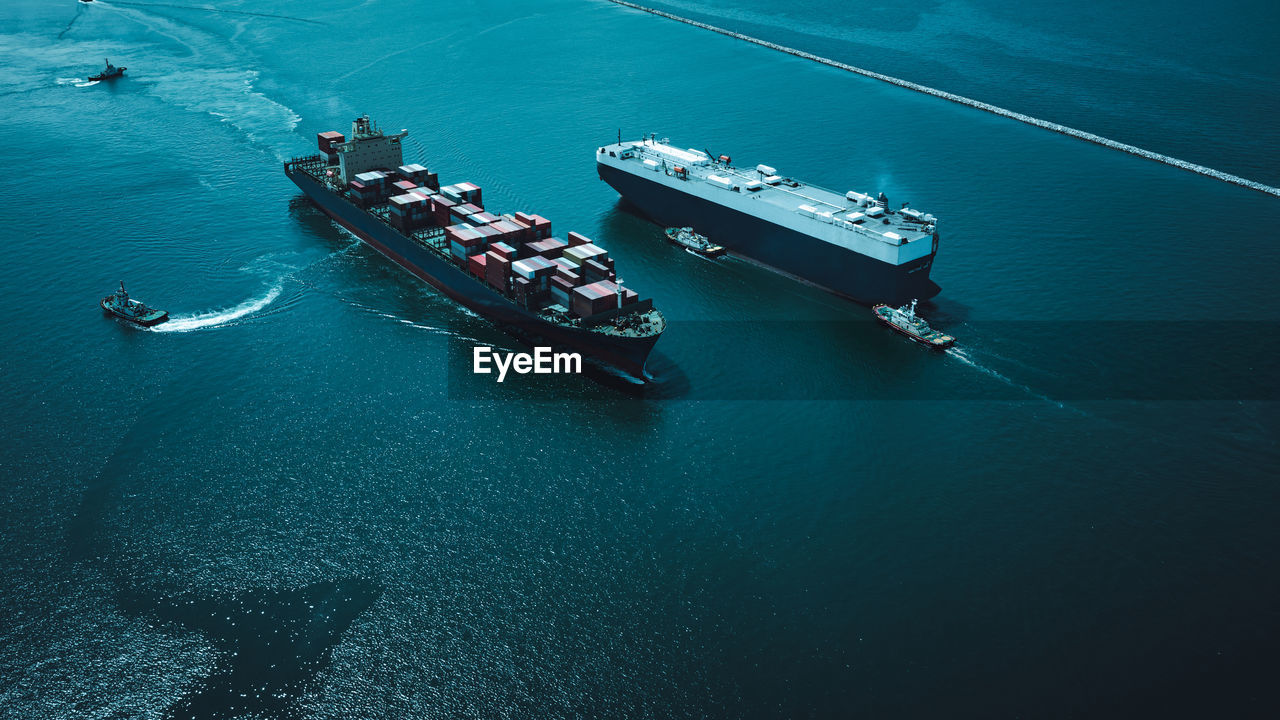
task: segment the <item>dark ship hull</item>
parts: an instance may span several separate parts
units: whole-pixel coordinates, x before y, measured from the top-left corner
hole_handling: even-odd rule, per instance
[[[167,312],[150,310],[144,315],[137,315],[124,311],[109,303],[113,296],[108,296],[102,300],[100,304],[103,310],[115,317],[145,327],[151,327],[169,320]]]
[[[733,254],[866,305],[884,302],[898,306],[914,299],[926,299],[937,295],[941,288],[928,277],[937,250],[922,258],[898,266],[859,254],[791,229],[598,162],[598,175],[619,193],[621,197],[643,215],[660,225],[677,227],[690,226]]]
[[[497,324],[512,335],[529,344],[541,343],[578,352],[621,370],[637,379],[645,379],[644,369],[648,356],[661,334],[642,336],[616,336],[551,322],[510,300],[490,287],[469,277],[467,273],[425,247],[415,242],[297,168],[291,162],[285,164],[285,173],[323,212],[381,254],[465,307]]]

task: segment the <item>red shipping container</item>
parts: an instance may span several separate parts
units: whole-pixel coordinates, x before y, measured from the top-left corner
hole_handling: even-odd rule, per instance
[[[451,224],[451,210],[455,204],[453,201],[441,195],[438,195],[432,198],[432,211],[437,225],[445,226]]]
[[[486,269],[486,280],[492,286],[505,292],[507,288],[507,281],[510,275],[510,261],[501,257],[492,251],[487,252]]]
[[[465,225],[453,225],[445,228],[445,235],[450,241],[459,243],[461,245],[469,248],[484,243],[484,239],[482,235],[477,232],[476,229]]]
[[[532,216],[534,229],[534,237],[537,239],[545,239],[551,237],[551,222],[547,219],[537,215]]]
[[[481,188],[473,183],[467,182],[459,183],[454,186],[459,193],[468,203],[473,204],[482,208],[483,204],[481,198]]]
[[[501,232],[504,238],[511,238],[512,240],[519,241],[524,230],[521,226],[505,217],[496,218],[490,223],[493,227]],[[482,213],[487,215],[489,213]]]
[[[486,278],[486,269],[488,254],[477,254],[469,257],[468,262],[468,269],[471,274],[483,280]]]
[[[551,259],[559,259],[567,245],[564,241],[557,238],[548,238],[548,239],[530,243],[530,250],[535,254]]]
[[[329,154],[334,154],[333,145],[345,142],[344,134],[334,131],[319,132],[317,136],[319,149],[322,153]]]
[[[586,244],[590,244],[592,241],[588,238],[578,233],[570,231],[567,236],[568,238],[568,247],[574,247]]]
[[[600,263],[590,259],[583,262],[583,273],[589,282],[594,282],[607,278],[609,271],[607,267]]]
[[[570,283],[571,286],[575,287],[586,284],[578,272],[571,270],[567,270],[563,268],[557,268],[555,276],[563,278]]]
[[[511,224],[509,229],[514,231],[511,237],[515,240],[523,242],[535,239],[533,236],[533,229],[532,225],[519,219],[515,215],[507,214],[501,215],[501,221]],[[518,212],[516,215],[522,214]]]
[[[571,297],[573,313],[581,317],[587,317],[616,308],[619,302],[616,290],[617,286],[612,283],[604,281],[575,288]]]
[[[509,260],[514,259],[516,255],[516,251],[515,248],[503,242],[497,242],[491,245],[491,251],[497,254],[504,259]]]

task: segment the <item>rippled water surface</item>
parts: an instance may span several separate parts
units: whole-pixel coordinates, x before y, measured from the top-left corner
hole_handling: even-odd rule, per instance
[[[596,0],[258,3],[19,2],[0,9],[0,117],[8,131],[0,281],[11,297],[0,364],[6,439],[0,447],[0,717],[837,717],[1254,716],[1274,708],[1276,464],[1275,198]],[[739,0],[729,4],[667,3],[663,8],[1256,180],[1277,184],[1275,11],[1265,4],[1145,4],[1071,12],[1050,3],[920,2],[860,8],[814,0],[792,5]],[[481,184],[489,208],[535,211],[608,247],[628,285],[653,298],[670,320],[641,391],[600,375],[495,381],[466,372],[471,346],[517,344],[361,245],[302,199],[280,165],[363,112],[410,134],[405,153],[447,179]],[[708,262],[673,249],[594,175],[594,148],[618,134],[653,132],[831,187],[879,191],[940,216],[944,236],[932,276],[944,289],[923,311],[961,341],[949,354],[928,354],[872,322],[868,310],[735,260]],[[104,318],[96,302],[119,282],[175,319],[148,332]],[[119,81],[87,82],[104,57],[130,69]]]

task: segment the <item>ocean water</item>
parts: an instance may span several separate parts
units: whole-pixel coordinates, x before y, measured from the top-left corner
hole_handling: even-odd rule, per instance
[[[827,717],[1270,716],[1275,707],[1277,442],[1275,198],[598,0],[210,4],[17,1],[0,9],[0,117],[8,131],[0,280],[17,308],[1,318],[5,442],[0,447],[0,717]],[[786,5],[739,0],[724,4],[666,3],[665,9],[1266,183],[1280,183],[1275,113],[1280,100],[1274,9],[1264,3],[1141,3],[1096,10],[1045,3],[913,2],[859,8],[813,0]],[[653,298],[671,322],[649,365],[655,382],[638,390],[603,374],[496,382],[466,371],[471,346],[518,344],[363,247],[308,204],[281,172],[281,163],[366,111],[388,128],[409,128],[406,155],[451,181],[476,181],[490,209],[535,211],[608,247],[628,285]],[[943,238],[933,275],[944,291],[923,310],[961,342],[951,354],[928,354],[873,323],[868,310],[738,261],[708,262],[673,249],[594,175],[594,148],[618,135],[651,132],[831,187],[881,191],[941,217]],[[105,319],[95,303],[119,281],[176,319],[148,332]],[[122,81],[89,84],[103,57],[130,69]]]

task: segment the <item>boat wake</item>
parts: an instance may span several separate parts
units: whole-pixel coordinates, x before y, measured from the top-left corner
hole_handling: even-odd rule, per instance
[[[145,28],[151,33],[170,40],[186,51],[180,58],[161,55],[149,58],[146,81],[138,86],[165,103],[194,112],[207,114],[236,128],[251,142],[270,152],[279,160],[287,159],[287,150],[297,140],[294,130],[302,118],[295,112],[255,88],[260,72],[245,66],[244,53],[223,35],[183,18],[155,12],[156,7],[174,7],[198,11],[231,13],[239,15],[262,15],[258,13],[148,3],[116,2],[99,2],[97,4]],[[285,18],[313,22],[302,18]]]
[[[1008,386],[1022,391],[1034,398],[1051,404],[1061,409],[1071,410],[1078,413],[1085,414],[1081,411],[1071,407],[1046,395],[1037,392],[1030,387],[1015,381],[995,370],[980,363],[959,347],[953,346],[945,350],[946,355]]]
[[[73,86],[80,88],[92,87],[100,83],[100,81],[93,81],[75,82]]]
[[[251,141],[266,145],[282,157],[281,148],[286,147],[301,117],[290,108],[273,100],[254,88],[259,74],[256,70],[224,70],[210,69],[157,75],[150,91],[161,99],[183,107],[190,111],[206,113],[237,128]]]
[[[808,60],[970,107],[1048,130],[1232,184],[1280,197],[1280,188],[1275,187],[1193,163],[1158,153],[1053,122],[1030,116],[967,97],[844,63],[797,49],[624,0],[609,0],[613,3],[703,29]]]
[[[324,26],[325,22],[297,16],[240,10],[207,7],[198,5],[183,5],[179,4],[150,2],[151,3],[129,2],[122,0],[113,0],[108,3],[99,3],[103,5],[114,5],[140,7],[146,8],[151,7],[156,7],[231,15],[237,15],[286,20]]]
[[[248,300],[232,308],[190,315],[173,317],[165,322],[150,329],[159,332],[184,332],[227,325],[239,319],[259,312],[271,304],[280,294],[282,290],[281,285],[275,285],[264,296]]]
[[[85,5],[82,3],[77,3],[76,13],[62,31],[57,35],[57,39],[61,40],[68,32],[70,32],[85,9]]]

